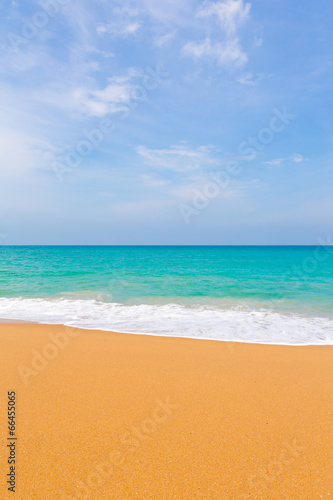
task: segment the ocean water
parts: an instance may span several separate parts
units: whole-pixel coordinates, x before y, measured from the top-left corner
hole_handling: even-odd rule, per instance
[[[0,250],[0,318],[29,320],[45,323],[60,323],[77,327],[159,335],[180,336],[221,340],[283,344],[333,344],[333,247],[285,247],[188,246],[148,247],[104,246],[14,247],[2,246]]]

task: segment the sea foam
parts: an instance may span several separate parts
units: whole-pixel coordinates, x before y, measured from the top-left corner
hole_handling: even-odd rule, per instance
[[[0,298],[0,318],[32,321],[47,324],[63,324],[88,329],[96,329],[129,333],[221,340],[221,341],[295,345],[333,345],[333,320],[325,317],[310,317],[298,314],[288,314],[267,309],[253,310],[236,307],[227,309],[209,306],[188,306],[177,304],[151,304],[127,305],[116,303],[108,303],[95,300],[47,299],[18,298]]]

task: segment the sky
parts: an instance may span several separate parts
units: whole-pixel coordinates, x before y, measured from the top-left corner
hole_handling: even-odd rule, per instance
[[[188,245],[318,244],[318,240],[332,242],[333,128],[332,112],[333,36],[332,32],[333,4],[326,0],[252,0],[197,1],[193,0],[40,0],[0,0],[0,170],[0,244],[61,244]]]

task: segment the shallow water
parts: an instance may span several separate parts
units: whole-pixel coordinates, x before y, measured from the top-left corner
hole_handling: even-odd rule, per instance
[[[136,333],[147,333],[239,341],[294,344],[333,344],[333,247],[121,247],[65,247],[0,247],[0,317],[20,319]]]

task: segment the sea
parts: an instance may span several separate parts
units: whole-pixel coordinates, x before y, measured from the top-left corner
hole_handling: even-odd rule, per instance
[[[333,247],[326,245],[313,246],[0,246],[0,319],[24,320],[48,324],[62,324],[83,328],[130,333],[220,340],[231,342],[296,345],[322,345],[333,344]]]

